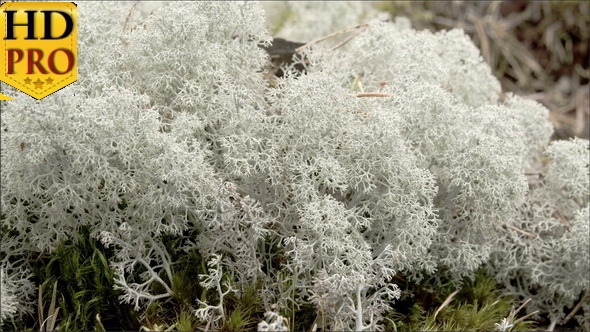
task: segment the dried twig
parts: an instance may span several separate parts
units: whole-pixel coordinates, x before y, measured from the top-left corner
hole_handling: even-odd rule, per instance
[[[530,313],[514,321],[513,324],[516,325],[521,322],[525,320],[527,318],[539,313],[541,311],[537,310],[535,311]]]
[[[588,293],[584,293],[584,295],[579,302],[565,318],[564,317],[563,324],[565,324],[571,319],[572,319],[582,306],[582,305],[586,303],[588,299]]]
[[[481,44],[482,54],[485,60],[488,64],[493,65],[491,61],[490,48],[488,37],[485,32],[486,28],[485,27],[485,23],[484,19],[478,19],[475,15],[471,14],[469,16],[473,23],[476,30],[476,33],[479,39]]]
[[[382,93],[359,93],[355,95],[358,97],[391,97],[391,95],[390,94]]]
[[[536,235],[532,233],[528,232],[525,231],[513,226],[506,224],[503,225],[518,232],[527,236],[532,237],[536,237]]]
[[[555,210],[554,215],[560,222],[566,226],[571,226],[571,225],[567,219],[560,213],[558,212],[560,211],[556,211]]]
[[[515,310],[513,306],[510,312],[510,313],[506,319],[514,326],[515,326],[526,319],[527,318],[540,312],[538,310],[524,316],[520,318],[515,320],[516,316],[532,299],[528,298],[524,303]]]
[[[338,44],[330,49],[330,51],[332,51],[344,45],[357,36],[366,30],[367,29],[363,29],[352,35],[348,37]]]
[[[295,49],[295,52],[299,52],[304,49],[316,44],[327,39],[332,38],[339,35],[362,28],[368,27],[368,24],[363,24],[347,28],[330,34],[326,36],[313,40],[310,42],[302,46]]]
[[[522,310],[532,299],[533,298],[528,298],[523,304],[514,311],[513,316],[515,317],[521,309]]]

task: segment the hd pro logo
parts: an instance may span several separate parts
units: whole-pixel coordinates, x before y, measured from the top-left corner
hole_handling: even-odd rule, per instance
[[[0,4],[0,25],[1,29],[0,52],[0,61],[1,69],[0,80],[24,92],[37,99],[41,99],[77,80],[77,8],[74,3],[62,2],[7,2]]]

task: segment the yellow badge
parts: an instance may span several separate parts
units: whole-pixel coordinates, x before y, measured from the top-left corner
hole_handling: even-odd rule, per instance
[[[62,2],[5,2],[0,7],[0,28],[2,39],[0,43],[0,80],[20,90],[37,99],[41,99],[77,80],[77,7],[74,3]],[[0,100],[7,96],[0,95]]]

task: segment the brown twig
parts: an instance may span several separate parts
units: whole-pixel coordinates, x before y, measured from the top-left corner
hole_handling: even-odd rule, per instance
[[[506,224],[503,225],[518,232],[527,236],[532,237],[536,237],[536,235],[532,233],[528,232],[525,231],[510,225]]]
[[[348,37],[344,40],[335,46],[330,49],[330,51],[332,51],[344,45],[357,36],[366,30],[367,29],[363,29],[352,35]]]
[[[532,299],[528,298],[524,303],[515,310],[512,309],[515,307],[512,307],[511,311],[508,317],[508,321],[513,322],[511,323],[515,326],[526,319],[527,318],[540,312],[538,310],[524,316],[520,318],[515,320],[516,316]]]
[[[526,305],[527,304],[532,300],[532,298],[528,298],[525,302],[512,313],[511,314],[514,318],[518,313],[519,312],[523,309]]]
[[[527,318],[539,313],[541,311],[537,310],[535,311],[530,313],[518,319],[513,322],[513,325],[517,325],[519,323],[523,321]]]
[[[316,44],[327,39],[332,38],[339,35],[365,27],[368,27],[368,24],[363,24],[347,28],[330,34],[326,36],[313,40],[310,42],[302,46],[295,49],[295,52],[299,52],[304,49]]]
[[[555,210],[554,215],[560,222],[566,226],[571,226],[571,225],[567,219],[560,213],[558,212],[560,211],[556,211]]]
[[[566,324],[570,319],[572,319],[582,306],[585,302],[586,303],[588,297],[588,293],[585,293],[581,300],[564,319],[562,324]]]
[[[382,93],[359,93],[355,95],[358,97],[391,97],[391,95],[390,94]]]

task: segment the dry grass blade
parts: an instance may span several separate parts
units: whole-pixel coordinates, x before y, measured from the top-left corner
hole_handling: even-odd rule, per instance
[[[481,45],[481,51],[484,58],[487,63],[491,65],[493,64],[491,61],[490,47],[488,37],[485,31],[485,23],[484,19],[477,18],[471,13],[470,17],[475,27],[477,35],[480,41]]]
[[[49,309],[48,308],[47,318],[44,318],[43,295],[42,291],[42,287],[39,287],[38,310],[38,317],[40,324],[39,330],[44,332],[49,331],[54,331],[59,309],[60,308],[56,308],[57,284],[57,280],[53,286],[52,297]]]
[[[56,280],[53,287],[52,297],[50,307],[48,313],[48,319],[47,330],[52,331],[55,329],[55,325],[56,323],[59,310],[59,308],[56,308],[57,285],[57,281]]]
[[[95,317],[95,320],[97,324],[97,330],[100,329],[100,331],[106,331],[106,330],[101,320],[100,315],[98,312]]]
[[[446,306],[448,306],[453,299],[455,295],[460,291],[458,290],[449,295],[437,309],[434,314],[433,319],[433,321],[437,319],[436,318],[439,312],[443,310]]]
[[[43,298],[42,286],[39,286],[38,293],[38,319],[40,326],[40,330],[43,330],[44,318]]]

